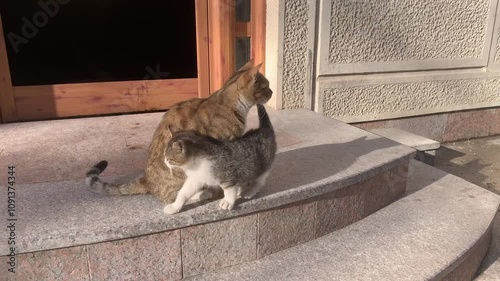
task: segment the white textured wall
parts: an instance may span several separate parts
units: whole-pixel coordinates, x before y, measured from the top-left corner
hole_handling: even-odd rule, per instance
[[[500,54],[499,21],[495,22],[496,0],[322,0],[320,8],[318,47],[318,85],[316,89],[316,111],[350,122],[355,122],[394,118],[467,109],[500,106],[500,64]]]
[[[500,64],[500,4],[497,11],[497,19],[495,28],[496,30],[494,37],[496,40],[494,39],[494,46],[492,46],[492,50],[493,50],[492,54],[491,54],[493,58],[493,63],[498,64]]]
[[[490,0],[334,0],[331,3],[329,62],[336,63],[382,62],[414,60],[479,58],[483,56],[490,4]],[[330,7],[321,7],[326,9]]]
[[[267,3],[281,4],[278,33],[282,36],[278,45],[279,55],[277,70],[281,78],[276,94],[280,96],[278,108],[309,108],[313,99],[315,111],[348,121],[367,121],[475,108],[500,106],[500,15],[497,0],[271,0]],[[273,52],[273,47],[266,52]]]
[[[500,63],[500,35],[497,39],[496,44],[496,52],[495,59],[495,63]]]
[[[418,113],[429,113],[444,112],[453,110],[500,105],[500,78],[480,78],[481,74],[456,73],[457,78],[447,73],[434,78],[430,78],[423,75],[415,77],[401,75],[393,78],[384,75],[368,84],[361,79],[354,81],[347,81],[323,79],[320,83],[322,106],[319,111],[328,116],[335,117],[348,122],[354,122],[404,116],[418,115]],[[470,75],[479,78],[465,78]],[[429,79],[434,81],[424,81]]]
[[[284,108],[305,108],[306,74],[307,64],[306,60],[307,56],[307,46],[309,33],[308,26],[309,18],[308,14],[309,10],[309,0],[285,0],[284,37],[283,74],[282,100]]]

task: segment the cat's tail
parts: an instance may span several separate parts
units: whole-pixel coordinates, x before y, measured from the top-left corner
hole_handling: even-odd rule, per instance
[[[265,106],[261,104],[257,104],[258,113],[259,121],[259,128],[266,128],[273,129],[273,127],[269,117],[266,111]]]
[[[94,191],[98,193],[109,195],[120,195],[139,194],[143,194],[148,192],[145,181],[144,177],[139,178],[128,182],[123,184],[112,184],[101,181],[99,176],[106,168],[109,162],[105,161],[101,161],[90,169],[86,174],[86,184]]]

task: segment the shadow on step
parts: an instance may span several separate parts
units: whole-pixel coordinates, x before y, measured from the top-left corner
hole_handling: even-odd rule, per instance
[[[436,151],[436,161],[435,166],[440,169],[480,186],[500,195],[500,194],[496,189],[491,186],[491,181],[488,176],[481,171],[490,168],[489,163],[482,162],[481,159],[474,159],[464,153],[442,146]]]
[[[448,163],[452,161],[450,160],[464,156],[465,154],[461,152],[451,149],[445,146],[440,146],[436,152],[437,156],[439,155],[439,159],[444,163]]]
[[[500,264],[497,262],[500,258],[500,210],[496,215],[492,223],[492,239],[490,247],[475,276],[480,276],[481,274],[486,273],[484,279],[480,278],[479,280],[488,280],[488,278],[494,277],[491,275],[497,272],[500,272]]]
[[[345,172],[358,161],[370,163],[369,154],[377,150],[399,145],[398,144],[383,138],[366,139],[366,137],[361,137],[354,140],[342,143],[335,143],[306,147],[280,153],[276,157],[271,174],[268,179],[266,186],[258,196],[261,197],[286,190],[295,188],[321,180],[335,175],[339,178],[352,173]],[[360,163],[360,166],[366,166]]]
[[[271,173],[268,178],[266,185],[254,198],[261,198],[285,191],[290,190],[334,176],[339,179],[353,175],[352,171],[348,171],[358,160],[367,163],[371,162],[368,154],[378,150],[394,146],[399,144],[383,138],[366,139],[366,137],[361,137],[354,140],[342,143],[334,143],[305,147],[283,152],[277,154]],[[184,212],[194,209],[206,204],[208,202],[204,201],[197,203],[189,204],[184,207]],[[223,196],[222,192],[218,192],[211,201],[220,200]],[[365,170],[361,170],[357,173],[361,174]],[[246,201],[253,201],[251,200],[243,200],[239,203]],[[364,165],[359,164],[365,168],[367,164]]]
[[[430,185],[444,177],[445,177],[449,174],[439,169],[434,169],[430,166],[426,164],[419,161],[415,161],[411,160],[409,164],[407,176],[408,178],[406,191],[404,196],[410,195]]]
[[[173,216],[166,216],[163,212],[164,204],[152,195],[120,196],[110,196],[94,193],[86,186],[83,180],[77,180],[43,183],[20,187],[19,200],[23,202],[19,209],[19,213],[26,223],[19,230],[30,235],[25,235],[23,242],[25,251],[36,251],[82,244],[87,244],[110,240],[132,237],[231,218],[319,196],[360,182],[394,168],[406,161],[412,151],[394,142],[384,138],[369,136],[361,136],[346,142],[313,144],[302,143],[296,149],[280,152],[276,157],[276,161],[267,183],[257,198],[241,203],[235,210],[228,212],[221,212],[218,207],[218,202],[203,202],[195,207],[187,205],[184,211]],[[106,181],[119,183],[133,174],[126,177],[102,177]]]

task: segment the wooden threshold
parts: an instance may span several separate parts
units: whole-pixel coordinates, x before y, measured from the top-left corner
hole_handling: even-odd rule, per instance
[[[63,117],[116,113],[160,110],[167,109],[175,103],[198,97],[198,78],[188,78],[186,79],[146,80],[138,81],[111,82],[64,84],[33,86],[13,86],[15,103],[20,121],[48,119]]]

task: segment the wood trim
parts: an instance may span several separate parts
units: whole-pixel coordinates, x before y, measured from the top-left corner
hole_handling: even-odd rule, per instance
[[[195,0],[196,20],[196,30],[197,52],[198,85],[199,97],[202,98],[210,96],[210,72],[209,49],[209,41],[208,18],[208,0]]]
[[[12,85],[7,52],[5,39],[3,29],[1,15],[0,16],[0,105],[2,116],[2,121],[7,122],[18,121],[16,107],[14,100],[14,93]]]
[[[250,37],[252,36],[251,32],[252,30],[252,26],[251,22],[236,22],[235,25],[235,36],[238,37],[242,38],[246,37]]]
[[[266,0],[251,0],[251,25],[252,23],[251,32],[252,57],[254,60],[255,64],[264,63],[259,71],[265,75],[265,47],[266,25]]]
[[[109,82],[93,83],[63,84],[35,86],[24,86],[14,87],[15,104],[18,108],[18,120],[32,120],[49,119],[61,117],[116,113],[161,110],[166,109],[178,102],[198,97],[198,79],[193,77],[188,79],[145,80],[139,81]]]
[[[210,70],[210,86],[211,92],[214,92],[222,87],[225,81],[235,70],[235,13],[235,0],[209,0],[208,11],[209,33],[209,48]]]

